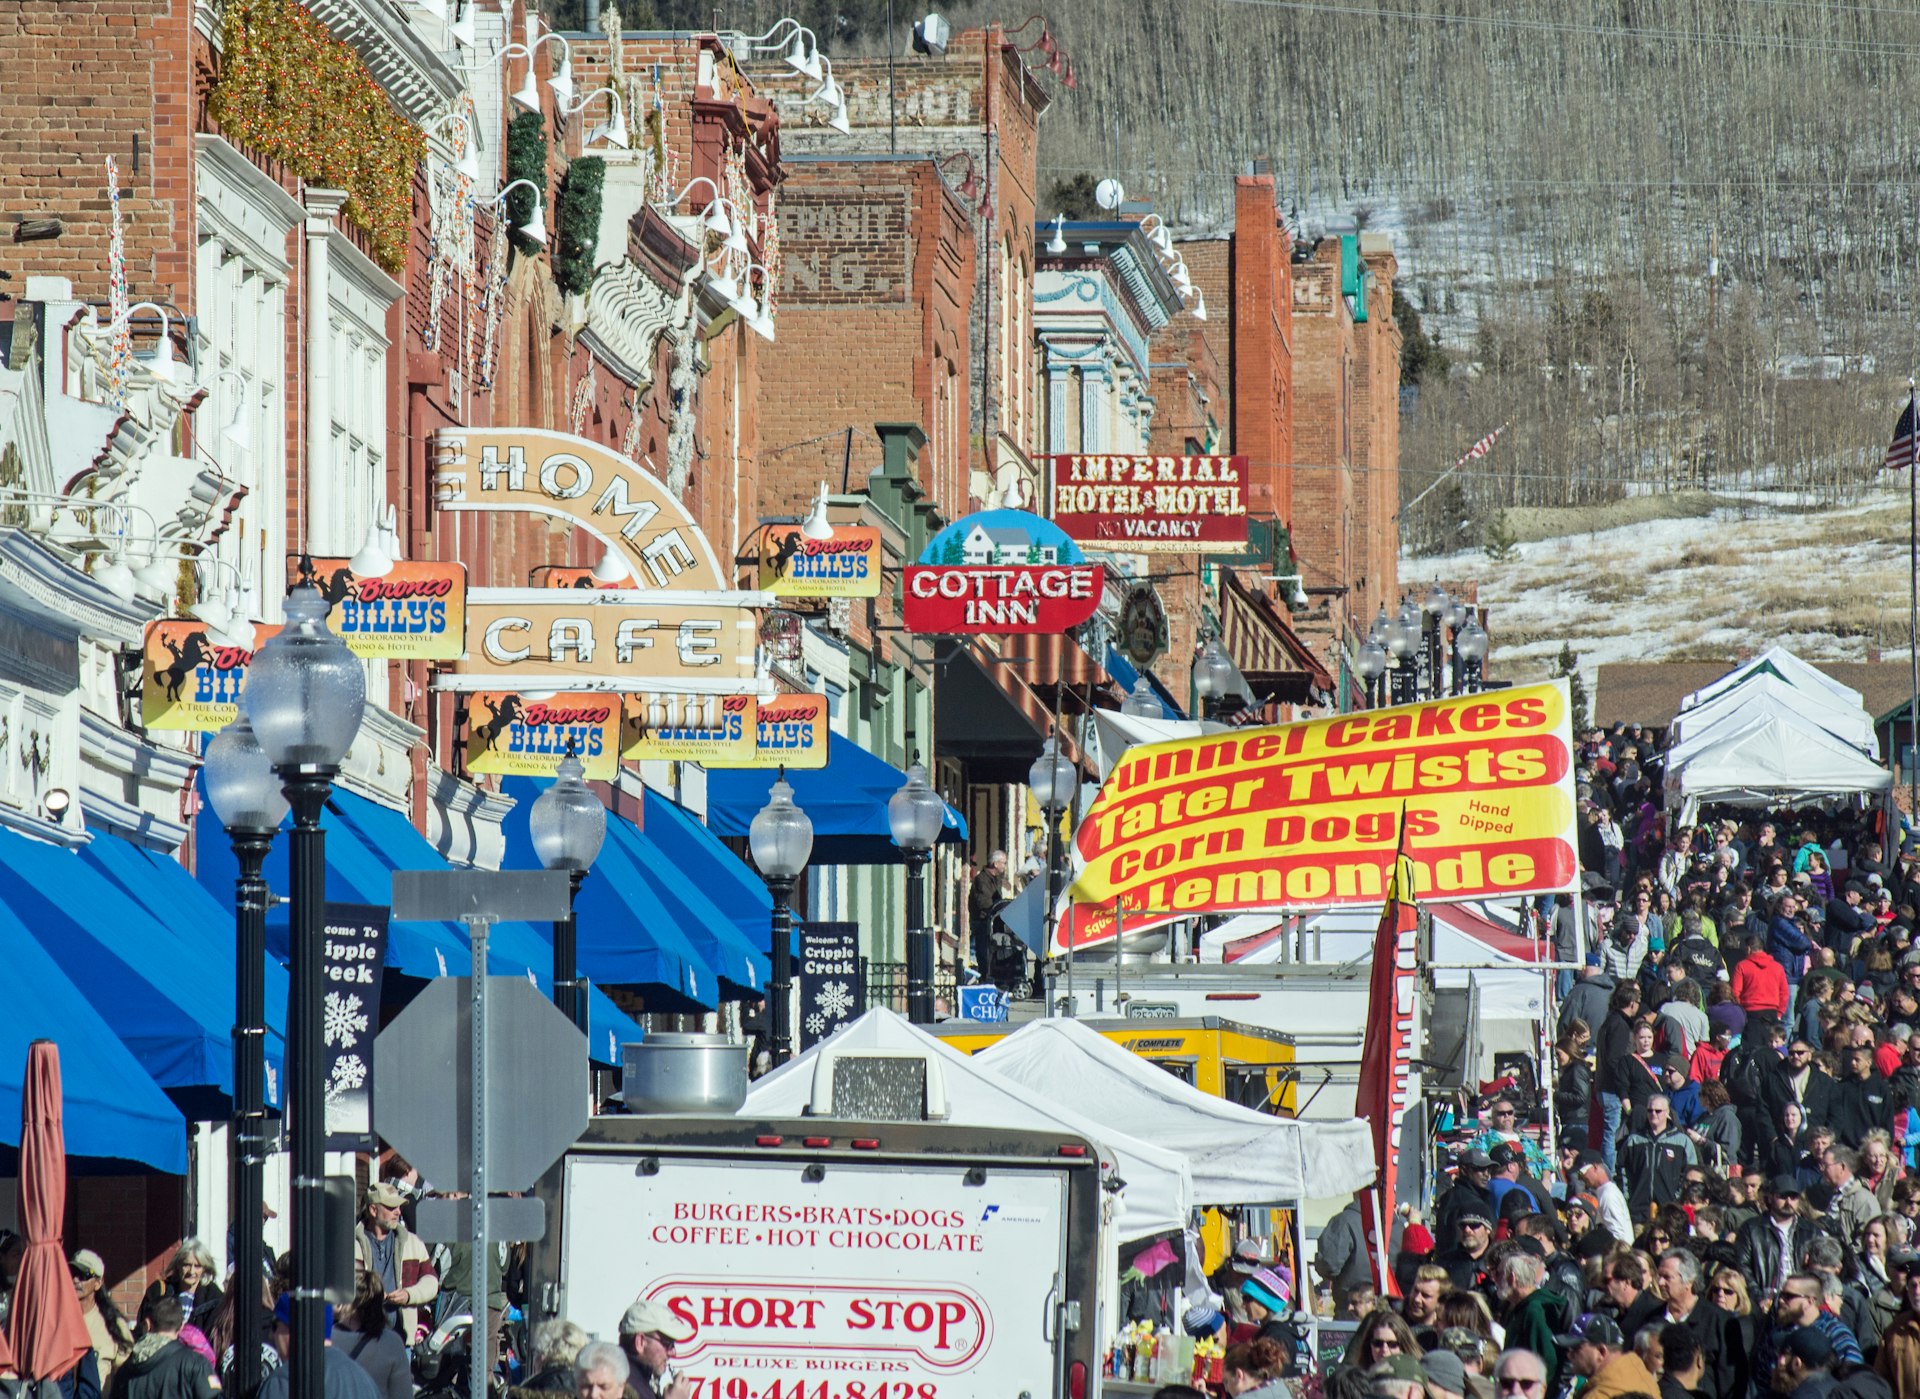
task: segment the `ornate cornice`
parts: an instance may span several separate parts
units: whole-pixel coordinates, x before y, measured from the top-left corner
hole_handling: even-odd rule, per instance
[[[18,528],[0,528],[0,588],[5,589],[7,608],[52,633],[77,639],[84,636],[114,646],[138,645],[153,611],[150,603],[123,601]],[[67,689],[77,682],[77,676],[69,677]]]
[[[650,386],[654,377],[658,340],[681,316],[680,296],[667,290],[643,268],[627,258],[599,269],[587,297],[587,323],[581,337],[621,378],[643,390]]]
[[[185,822],[158,815],[126,797],[128,776],[138,785],[177,794],[189,784],[199,762],[185,752],[160,747],[123,728],[85,706],[80,711],[81,790],[79,800],[89,824],[159,850],[173,851],[185,840],[189,830]],[[96,771],[102,774],[103,781],[91,780]]]
[[[263,271],[284,282],[289,272],[285,236],[304,221],[306,209],[222,136],[214,133],[198,133],[195,138],[197,160],[201,169],[199,214],[205,228],[223,243],[234,245]]]

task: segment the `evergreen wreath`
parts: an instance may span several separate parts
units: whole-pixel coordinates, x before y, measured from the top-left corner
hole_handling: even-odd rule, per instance
[[[588,155],[569,163],[559,190],[555,221],[554,278],[562,294],[583,295],[594,278],[597,240],[602,211],[605,160]]]

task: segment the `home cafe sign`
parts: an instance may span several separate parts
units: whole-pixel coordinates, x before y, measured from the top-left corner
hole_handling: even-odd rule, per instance
[[[717,694],[758,693],[756,608],[772,605],[768,594],[731,588],[707,539],[678,500],[655,478],[629,459],[586,439],[535,428],[444,428],[435,438],[435,478],[439,509],[453,511],[525,511],[567,520],[601,540],[631,571],[626,585],[608,589],[472,589],[468,600],[466,653],[439,682],[443,688],[462,691],[546,690]]]

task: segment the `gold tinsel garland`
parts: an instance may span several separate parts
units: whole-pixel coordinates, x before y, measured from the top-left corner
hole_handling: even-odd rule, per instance
[[[353,49],[292,0],[227,0],[220,72],[210,96],[209,111],[229,138],[283,163],[310,182],[347,191],[346,219],[370,235],[376,260],[390,273],[404,268],[412,222],[412,188],[415,169],[427,146],[423,133],[393,109],[384,91]]]

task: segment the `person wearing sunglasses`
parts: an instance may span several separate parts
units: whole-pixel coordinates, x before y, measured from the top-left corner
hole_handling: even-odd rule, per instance
[[[1545,1399],[1547,1392],[1547,1376],[1545,1364],[1540,1356],[1530,1350],[1510,1348],[1499,1355],[1494,1366],[1494,1387],[1499,1399]]]
[[[1582,1314],[1570,1332],[1553,1337],[1556,1345],[1561,1349],[1568,1367],[1587,1382],[1578,1390],[1582,1399],[1621,1399],[1630,1394],[1658,1394],[1658,1383],[1637,1353],[1628,1347],[1620,1327],[1608,1316],[1596,1313]]]
[[[636,1299],[624,1314],[618,1328],[620,1349],[628,1356],[630,1374],[629,1382],[634,1392],[644,1399],[691,1399],[691,1383],[684,1378],[672,1379],[669,1364],[675,1346],[692,1338],[694,1329],[660,1302],[649,1299]]]
[[[1778,1294],[1785,1280],[1821,1229],[1800,1213],[1802,1190],[1797,1176],[1783,1173],[1773,1177],[1766,1192],[1766,1213],[1744,1223],[1735,1236],[1733,1264],[1752,1281],[1761,1299]]]

